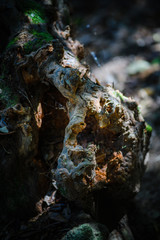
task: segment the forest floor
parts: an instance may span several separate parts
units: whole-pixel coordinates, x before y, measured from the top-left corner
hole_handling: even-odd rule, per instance
[[[85,51],[85,61],[90,67],[92,73],[103,86],[110,84],[127,96],[133,97],[139,103],[142,114],[147,123],[153,128],[149,154],[148,159],[148,169],[152,166],[154,162],[160,162],[160,126],[159,122],[160,114],[160,27],[155,13],[155,9],[148,9],[143,2],[129,8],[123,10],[123,6],[116,6],[116,1],[109,5],[107,1],[101,1],[89,8],[88,9],[87,3],[73,3],[73,8],[72,12],[73,26],[75,25],[74,38],[78,40],[84,45]]]

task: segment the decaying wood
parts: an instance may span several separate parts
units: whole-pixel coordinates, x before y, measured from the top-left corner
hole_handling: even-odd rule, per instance
[[[92,81],[88,69],[79,62],[75,54],[82,56],[83,49],[81,45],[71,39],[68,29],[63,30],[54,23],[50,31],[54,36],[53,40],[48,43],[42,43],[40,47],[26,54],[25,49],[26,43],[32,40],[33,36],[30,32],[34,30],[41,32],[47,29],[45,24],[41,25],[35,26],[29,22],[22,25],[17,36],[18,40],[16,44],[4,52],[3,62],[11,70],[6,77],[11,76],[12,80],[15,79],[15,84],[14,88],[18,88],[17,93],[19,97],[19,104],[0,111],[8,125],[9,132],[14,131],[17,138],[17,146],[15,143],[15,137],[10,139],[5,136],[6,140],[2,139],[0,144],[3,146],[1,150],[4,162],[9,160],[12,166],[16,168],[21,160],[20,166],[24,165],[27,170],[24,169],[25,176],[30,175],[33,171],[32,166],[35,170],[38,177],[26,177],[25,181],[15,169],[12,172],[12,180],[17,173],[19,179],[25,182],[27,188],[29,185],[28,180],[33,184],[33,190],[29,189],[30,193],[29,199],[32,199],[32,194],[38,194],[35,189],[43,186],[43,191],[40,190],[39,196],[45,194],[42,192],[47,191],[48,185],[44,186],[44,179],[37,174],[46,172],[46,165],[51,169],[52,177],[56,182],[58,188],[62,195],[69,200],[78,202],[86,208],[93,209],[93,199],[95,192],[104,190],[104,192],[120,199],[127,199],[134,193],[139,182],[144,169],[144,162],[148,148],[150,134],[146,128],[146,124],[141,114],[138,109],[138,105],[134,99],[125,97],[122,93],[110,86],[104,87]],[[13,146],[11,156],[5,150],[10,151],[7,147],[7,140]],[[5,164],[5,168],[1,162],[3,172],[7,171],[11,167]],[[18,158],[18,163],[14,160]],[[33,181],[37,181],[36,185]]]

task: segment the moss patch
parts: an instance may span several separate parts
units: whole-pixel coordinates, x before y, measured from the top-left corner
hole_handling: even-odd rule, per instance
[[[24,44],[24,48],[25,54],[28,54],[32,52],[33,51],[35,51],[43,45],[47,43],[52,41],[53,39],[52,35],[47,32],[38,32],[34,30],[32,31],[31,32],[31,33],[34,37],[34,39]]]
[[[123,102],[128,99],[127,97],[123,95],[120,91],[117,90],[113,92],[114,95],[117,99],[117,97],[120,98],[121,101]]]
[[[152,132],[152,127],[148,124],[146,122],[146,131],[150,133]]]
[[[38,32],[34,30],[30,32],[35,36],[44,40],[48,42],[53,40],[53,36],[47,32]]]
[[[137,106],[138,113],[141,114],[141,110],[139,106]]]
[[[158,64],[159,66],[160,62],[160,57],[156,57],[158,58],[154,58],[151,63],[152,64]]]
[[[25,15],[28,16],[31,22],[32,23],[36,24],[40,24],[45,23],[45,19],[41,13],[41,12],[37,10],[32,9],[27,11],[26,10]]]
[[[108,229],[104,226],[100,224],[91,224],[87,223],[79,226],[70,230],[62,240],[103,240],[107,239],[108,235]]]
[[[35,1],[29,0],[16,0],[17,8],[27,16],[28,16],[31,22],[31,23],[36,24],[41,24],[46,22],[44,9],[43,9],[41,5]]]

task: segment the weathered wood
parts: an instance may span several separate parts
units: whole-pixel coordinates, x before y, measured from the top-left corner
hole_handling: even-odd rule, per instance
[[[9,141],[14,146],[10,161],[14,164],[16,151],[16,158],[20,161],[24,161],[24,166],[29,162],[35,167],[39,164],[40,170],[45,169],[45,164],[52,168],[52,177],[56,180],[58,188],[62,195],[70,200],[79,202],[83,207],[93,210],[93,200],[96,191],[103,191],[113,197],[119,199],[128,199],[134,193],[139,182],[144,169],[144,161],[148,148],[150,133],[147,129],[144,119],[138,109],[138,105],[135,100],[126,97],[120,92],[114,89],[110,86],[104,87],[91,81],[88,69],[79,62],[76,55],[82,56],[83,48],[79,43],[73,41],[70,37],[69,32],[69,28],[62,29],[62,24],[57,25],[58,19],[62,20],[61,16],[54,14],[56,20],[53,22],[44,22],[43,16],[40,5],[36,5],[33,12],[27,7],[26,17],[23,17],[23,23],[19,29],[13,42],[4,53],[3,58],[3,65],[8,68],[2,81],[6,80],[11,89],[18,95],[18,101],[19,105],[10,106],[6,108],[4,102],[1,114],[6,118],[10,112],[14,112],[19,121],[12,123],[12,117],[9,117],[7,124],[11,123],[7,131],[15,131],[18,138],[18,145],[16,146],[13,138]],[[9,157],[5,151],[5,146],[1,140],[3,161],[7,161]],[[56,8],[51,4],[47,7],[45,12],[53,10]],[[31,174],[32,172],[29,166],[26,174]],[[38,187],[43,186],[41,177]],[[37,17],[38,23],[34,22],[33,16]],[[38,186],[33,184],[33,189]],[[37,174],[40,172],[37,167]],[[39,15],[35,16],[37,11]]]

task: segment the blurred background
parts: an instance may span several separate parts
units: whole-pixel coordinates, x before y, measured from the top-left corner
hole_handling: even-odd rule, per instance
[[[122,91],[124,95],[134,97],[140,105],[139,110],[141,112],[148,124],[148,127],[153,129],[152,134],[149,157],[148,168],[152,168],[153,163],[159,164],[160,160],[160,76],[160,4],[159,0],[135,0],[131,1],[125,0],[95,0],[89,1],[71,0],[70,2],[72,25],[73,31],[72,33],[74,38],[80,41],[85,46],[85,57],[83,63],[89,64],[93,76],[103,85],[111,84],[114,88]]]

